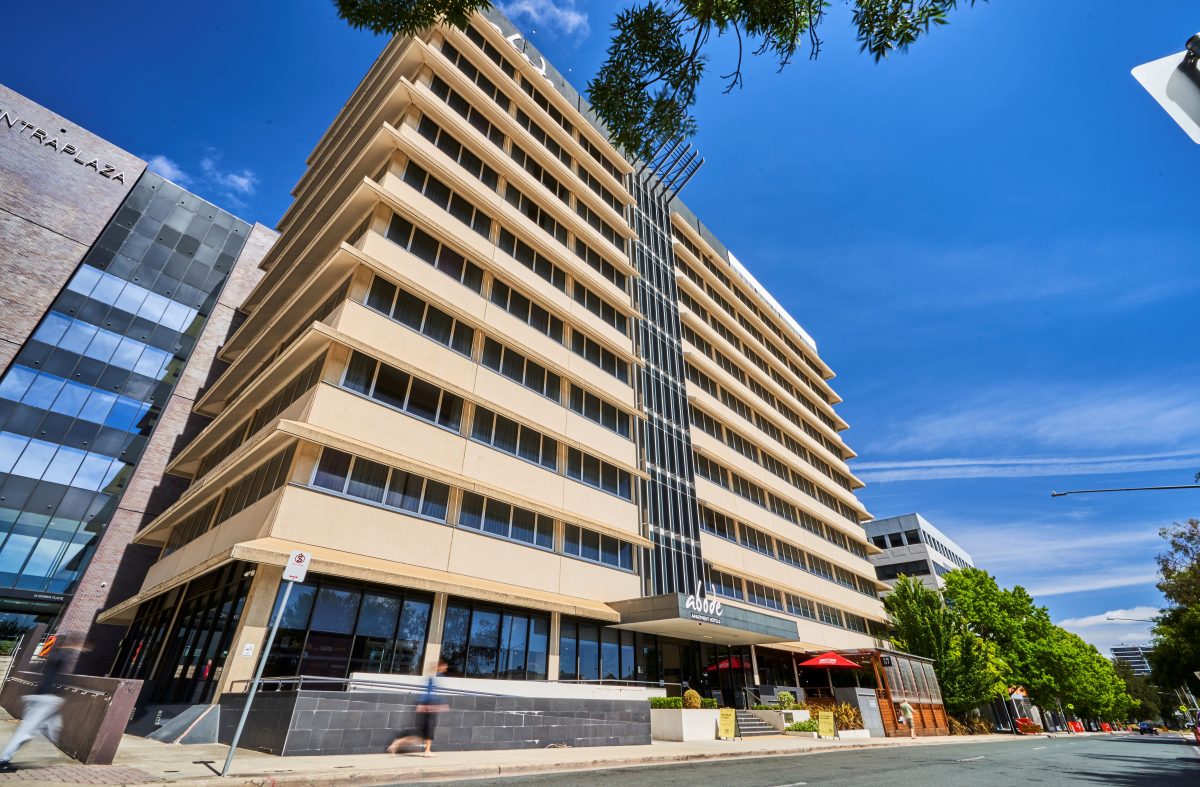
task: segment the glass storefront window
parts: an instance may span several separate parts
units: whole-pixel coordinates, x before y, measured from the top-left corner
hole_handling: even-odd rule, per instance
[[[577,676],[577,625],[572,621],[562,620],[560,627],[560,645],[559,649],[560,661],[559,676],[560,680],[575,680]]]
[[[550,617],[506,608],[475,606],[463,600],[448,604],[443,634],[442,653],[451,676],[511,679],[545,679]]]

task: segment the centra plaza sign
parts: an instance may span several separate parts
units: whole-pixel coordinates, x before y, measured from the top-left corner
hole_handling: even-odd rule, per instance
[[[125,174],[116,170],[115,166],[87,156],[74,145],[63,140],[37,125],[20,118],[0,107],[0,128],[7,127],[8,131],[37,144],[46,150],[72,157],[75,163],[105,178],[125,184]]]

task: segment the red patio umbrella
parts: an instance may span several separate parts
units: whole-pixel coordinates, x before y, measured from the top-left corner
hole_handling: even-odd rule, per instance
[[[728,658],[723,658],[713,665],[708,667],[705,671],[712,672],[724,669],[743,669],[745,665],[742,659],[736,655]]]
[[[837,669],[862,669],[861,665],[851,661],[834,652],[830,651],[799,663],[799,667],[826,669],[831,693],[833,692],[832,673],[828,670]]]

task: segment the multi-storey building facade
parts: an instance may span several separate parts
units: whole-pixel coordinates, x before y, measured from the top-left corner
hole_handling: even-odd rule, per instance
[[[919,514],[914,513],[870,521],[865,524],[866,534],[874,545],[881,551],[871,556],[880,580],[892,586],[902,576],[918,577],[929,589],[940,590],[945,586],[944,575],[953,570],[975,566],[972,557],[952,540]]]
[[[92,640],[103,651],[104,636],[91,630],[97,611],[133,595],[154,553],[127,547],[140,526],[166,507],[180,488],[162,480],[167,455],[192,421],[190,398],[207,378],[216,346],[223,340],[236,304],[258,276],[257,264],[274,233],[250,225],[147,170],[145,162],[6,87],[0,85],[0,636],[15,635],[37,621],[54,624],[58,630],[97,635]]]
[[[1127,663],[1135,675],[1149,676],[1152,671],[1149,658],[1154,649],[1149,645],[1121,645],[1110,647],[1113,658]]]
[[[468,677],[683,682],[740,703],[739,687],[755,683],[795,685],[794,653],[878,645],[885,619],[851,472],[829,369],[806,334],[685,207],[614,149],[577,94],[498,16],[478,16],[466,31],[444,28],[390,42],[312,153],[240,327],[220,352],[230,366],[195,404],[213,422],[179,453],[169,471],[191,480],[187,493],[136,537],[162,551],[137,596],[104,612],[102,622],[129,625],[113,674],[145,678],[147,703],[204,702],[250,674],[280,591],[282,566],[293,548],[311,554],[309,578],[292,592],[266,674],[345,676],[357,672],[429,673],[444,658],[452,675]]]

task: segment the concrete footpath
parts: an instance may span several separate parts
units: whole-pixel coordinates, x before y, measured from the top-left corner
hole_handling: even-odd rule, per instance
[[[785,736],[765,736],[741,740],[679,743],[661,742],[640,746],[448,752],[427,759],[419,756],[382,754],[315,757],[280,757],[239,749],[229,779],[218,778],[229,747],[221,745],[176,746],[126,735],[112,766],[80,766],[40,736],[20,750],[13,763],[22,769],[13,774],[0,774],[0,784],[169,784],[178,787],[221,784],[230,785],[379,785],[392,783],[480,778],[750,757],[810,754],[868,748],[953,745],[972,742],[1028,740],[1031,736],[996,735],[903,739],[823,740]],[[17,723],[0,710],[0,742],[6,741]]]

